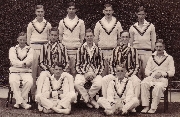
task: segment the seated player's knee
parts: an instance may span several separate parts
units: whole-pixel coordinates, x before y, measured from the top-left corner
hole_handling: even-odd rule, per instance
[[[95,77],[98,79],[96,80],[95,85],[97,88],[101,88],[102,84],[102,76],[99,75]]]
[[[77,98],[77,96],[75,92],[71,91],[70,93],[69,91],[69,95],[71,99],[71,102],[74,102]]]
[[[43,71],[41,72],[39,77],[46,77],[50,74],[49,71]]]
[[[133,97],[131,101],[133,101],[135,103],[139,104],[139,101],[137,97]]]
[[[76,89],[80,84],[82,86],[83,85],[83,81],[81,80],[83,76],[79,74],[77,74],[75,78],[75,82],[74,83]]]
[[[39,102],[40,102],[40,96],[41,98],[42,94],[36,94],[35,97],[36,101]]]
[[[28,87],[32,87],[33,85],[33,83],[29,81],[27,81],[25,85]]]
[[[164,89],[165,85],[165,84],[161,82],[157,82],[159,83],[156,83],[155,87],[160,89]]]

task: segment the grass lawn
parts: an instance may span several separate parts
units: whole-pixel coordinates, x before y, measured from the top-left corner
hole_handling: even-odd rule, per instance
[[[9,104],[9,106],[8,108],[6,107],[5,106],[6,99],[0,99],[0,117],[102,117],[104,116],[103,111],[103,109],[97,109],[99,110],[94,109],[90,109],[88,108],[82,103],[73,104],[72,106],[72,110],[70,115],[56,114],[45,114],[35,109],[33,110],[15,109],[13,107],[14,101],[13,99],[13,104]],[[138,112],[134,114],[130,114],[129,116],[135,117],[133,116],[140,117],[180,117],[180,103],[169,103],[169,109],[165,114],[163,111],[163,104],[162,101],[159,105],[158,110],[157,109],[156,114],[142,114]],[[118,117],[121,115],[115,115],[114,116]]]

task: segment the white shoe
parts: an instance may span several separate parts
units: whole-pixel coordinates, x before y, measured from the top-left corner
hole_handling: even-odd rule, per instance
[[[50,109],[43,108],[43,112],[47,114],[53,113],[54,111]]]
[[[93,108],[93,105],[89,104],[91,103],[86,103],[87,107],[92,108]]]
[[[127,110],[122,109],[122,113],[120,114],[125,115],[128,113]]]
[[[93,101],[92,99],[90,103],[97,109],[99,108],[99,104],[93,99]]]
[[[14,108],[19,109],[20,108],[20,104],[16,104],[15,103]]]
[[[111,111],[113,110],[104,110],[105,115],[112,115],[115,114]]]
[[[31,108],[31,105],[24,103],[22,103],[21,106],[22,107],[27,110]]]
[[[156,112],[156,109],[151,109],[146,113],[153,114]]]
[[[149,109],[149,106],[148,106],[144,107],[144,109],[140,112],[143,113],[147,113]]]
[[[130,111],[134,113],[136,112],[135,108]]]

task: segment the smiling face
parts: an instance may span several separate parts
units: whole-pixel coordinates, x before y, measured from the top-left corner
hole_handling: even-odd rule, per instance
[[[35,13],[38,19],[39,18],[43,18],[45,13],[44,9],[42,8],[38,8],[40,9],[36,9]]]
[[[129,32],[123,32],[121,35],[121,43],[125,45],[128,45],[130,37],[129,36]]]
[[[93,45],[93,40],[94,36],[92,32],[86,32],[85,37],[86,41],[88,45]]]
[[[138,16],[138,21],[140,22],[144,21],[144,20],[146,16],[146,15],[145,11],[140,11],[136,13],[137,18]]]
[[[58,41],[58,36],[59,38],[58,31],[51,31],[50,34],[50,39],[51,43],[56,43],[54,42]]]
[[[162,54],[163,53],[165,48],[164,44],[163,44],[159,42],[158,41],[155,45],[155,48],[157,52],[157,54]]]
[[[116,66],[116,75],[119,80],[123,80],[125,76],[126,72],[126,69],[120,66]]]
[[[75,7],[76,6],[69,6],[67,9],[68,15],[75,15],[75,14],[77,10]]]
[[[26,45],[27,40],[26,35],[22,36],[19,36],[17,40],[19,44],[20,47],[25,47]]]
[[[104,8],[103,12],[105,16],[105,17],[110,18],[112,17],[112,15],[114,12],[112,8],[113,7],[105,7],[105,10]]]
[[[62,67],[60,67],[56,65],[54,68],[54,76],[56,77],[60,77],[63,72],[64,72]]]

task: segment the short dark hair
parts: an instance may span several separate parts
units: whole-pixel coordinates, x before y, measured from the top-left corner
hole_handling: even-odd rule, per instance
[[[112,4],[107,3],[107,4],[104,5],[104,9],[107,7],[111,7],[113,10],[113,8]]]
[[[165,46],[164,40],[162,39],[157,39],[155,43],[156,44],[157,43],[161,43]]]
[[[70,2],[67,4],[67,8],[72,7],[70,6],[74,6],[76,8],[77,7],[75,2]]]
[[[141,6],[137,8],[136,13],[137,13],[141,11],[142,11],[146,12],[146,8],[143,6]]]
[[[66,67],[60,62],[56,62],[53,67],[55,68],[57,65],[57,67],[61,67],[63,69]]]
[[[18,39],[20,36],[26,36],[28,35],[24,32],[20,32],[18,35]]]
[[[42,5],[36,5],[35,10],[42,8],[44,9],[44,6]]]
[[[56,27],[52,27],[49,31],[49,32],[53,31],[57,31],[59,35],[59,29]]]
[[[85,36],[86,34],[87,33],[92,32],[94,36],[94,31],[90,28],[89,28],[85,30]]]
[[[129,33],[129,37],[130,39],[130,34],[128,30],[124,30],[120,32],[120,36],[125,32]]]
[[[120,67],[123,69],[125,69],[126,72],[127,70],[127,69],[125,65],[123,64],[120,64],[116,65],[116,70],[119,66]]]

